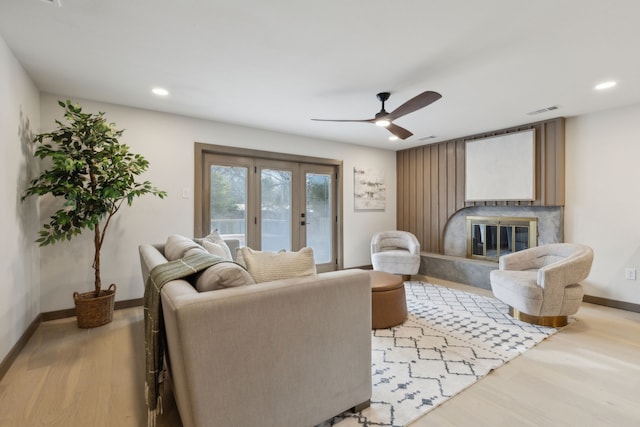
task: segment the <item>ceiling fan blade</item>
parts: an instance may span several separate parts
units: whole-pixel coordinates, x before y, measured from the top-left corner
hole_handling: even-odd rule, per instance
[[[422,93],[409,100],[388,114],[387,118],[392,121],[398,118],[418,110],[425,107],[441,98],[443,96],[436,92],[430,91],[426,91]]]
[[[410,131],[392,123],[390,125],[386,127],[392,134],[403,140],[413,135]]]
[[[331,119],[312,119],[310,120],[317,121],[321,121],[340,122],[359,122],[372,123],[376,120],[375,119],[371,119],[353,120]]]

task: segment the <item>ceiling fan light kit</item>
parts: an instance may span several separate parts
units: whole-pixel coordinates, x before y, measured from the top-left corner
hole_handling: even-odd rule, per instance
[[[425,107],[436,101],[442,97],[439,93],[431,91],[425,91],[404,103],[390,113],[385,110],[385,102],[390,98],[390,92],[382,92],[377,94],[377,98],[381,103],[381,110],[375,114],[373,119],[356,120],[326,119],[311,119],[317,121],[350,122],[354,122],[373,123],[381,127],[385,127],[396,137],[403,140],[413,135],[411,132],[393,123],[394,120]]]

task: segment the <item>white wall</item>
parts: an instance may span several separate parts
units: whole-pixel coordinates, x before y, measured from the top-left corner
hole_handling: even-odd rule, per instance
[[[588,295],[640,304],[640,273],[637,280],[624,280],[624,267],[640,268],[640,104],[630,107],[612,110],[568,119],[566,125],[566,186],[565,241],[589,244],[594,250],[595,257],[590,276],[584,283]]]
[[[375,231],[396,228],[396,152],[273,132],[102,103],[73,99],[81,104],[86,112],[105,111],[108,120],[116,123],[117,127],[126,129],[121,141],[127,143],[134,152],[144,155],[150,163],[150,169],[144,177],[170,195],[163,200],[148,195],[135,201],[132,207],[124,207],[106,238],[102,256],[103,286],[114,282],[118,285],[117,301],[142,297],[143,291],[137,248],[141,242],[163,242],[170,233],[193,235],[194,199],[182,199],[182,187],[194,188],[194,142],[198,142],[343,160],[344,170],[343,185],[344,199],[344,264],[345,268],[370,264],[370,239]],[[72,292],[92,289],[92,272],[91,268],[92,250],[91,234],[85,233],[80,239],[43,248],[41,265],[42,285],[41,309],[45,312],[73,307]],[[387,205],[385,212],[354,212],[353,205],[353,166],[384,170],[387,189]],[[61,119],[63,109],[56,104],[65,97],[41,94],[41,120],[43,131],[53,129],[55,118]],[[45,220],[54,211],[44,199],[41,203],[41,217]]]
[[[39,299],[39,289],[38,246],[32,242],[37,238],[38,223],[37,200],[31,200],[21,203],[20,198],[34,172],[34,162],[30,152],[32,148],[29,135],[38,131],[40,121],[39,112],[39,93],[30,79],[0,36],[0,143],[1,147],[0,164],[0,234],[2,241],[0,252],[0,360],[6,356],[30,324],[40,312]]]

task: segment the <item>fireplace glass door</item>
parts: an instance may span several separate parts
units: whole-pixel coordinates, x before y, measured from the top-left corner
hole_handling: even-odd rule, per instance
[[[500,256],[532,247],[537,245],[537,218],[519,218],[467,216],[467,257],[491,260],[497,260]]]

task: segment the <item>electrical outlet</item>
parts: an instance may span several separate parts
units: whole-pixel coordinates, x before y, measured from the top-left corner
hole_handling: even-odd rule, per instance
[[[625,279],[630,280],[636,280],[636,269],[634,268],[625,268]]]
[[[188,187],[184,187],[182,190],[182,198],[186,199],[190,198],[190,189]]]

